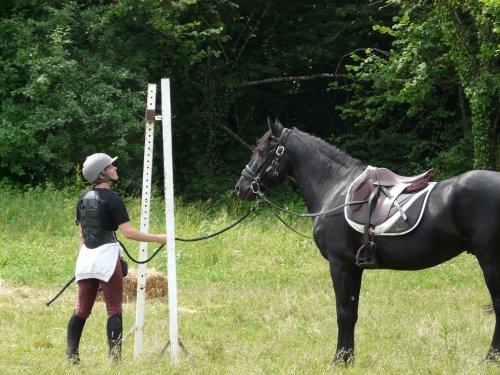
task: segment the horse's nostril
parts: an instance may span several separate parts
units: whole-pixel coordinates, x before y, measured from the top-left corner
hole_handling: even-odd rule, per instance
[[[240,188],[238,184],[236,184],[235,189],[235,193],[238,197],[240,190]]]

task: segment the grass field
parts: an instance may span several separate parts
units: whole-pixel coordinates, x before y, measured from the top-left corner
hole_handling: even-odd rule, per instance
[[[0,374],[353,374],[499,374],[500,365],[484,362],[493,331],[494,317],[482,310],[490,301],[480,270],[474,257],[466,254],[435,268],[419,272],[367,271],[364,276],[356,338],[356,363],[348,368],[330,366],[336,343],[336,325],[335,302],[327,265],[311,241],[291,233],[263,208],[238,227],[216,238],[196,243],[177,243],[178,264],[179,335],[191,355],[182,355],[180,367],[173,369],[168,356],[159,356],[168,339],[168,304],[166,300],[147,300],[144,353],[138,360],[133,357],[133,333],[125,339],[122,363],[115,365],[108,363],[105,333],[105,310],[102,302],[97,303],[84,331],[81,346],[82,363],[74,368],[64,361],[66,326],[75,304],[75,286],[70,287],[49,309],[44,305],[72,275],[78,248],[77,232],[73,221],[76,192],[58,192],[52,189],[36,189],[21,193],[3,187],[0,191],[0,238]],[[210,202],[188,203],[177,201],[176,236],[193,237],[213,232],[234,221],[250,207],[228,196],[226,206]],[[165,231],[161,199],[154,200],[150,229],[155,232]],[[124,332],[131,331],[135,321],[135,302],[124,304]],[[126,202],[136,228],[139,221],[140,198],[129,198]],[[311,223],[303,219],[286,218],[302,232],[311,232]],[[165,271],[166,259],[161,255],[150,264],[158,270]],[[125,245],[137,255],[138,246],[131,241]]]

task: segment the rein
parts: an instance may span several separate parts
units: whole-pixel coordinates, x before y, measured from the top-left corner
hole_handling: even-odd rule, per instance
[[[176,237],[175,240],[185,242],[192,242],[199,241],[211,238],[223,233],[231,229],[242,222],[250,216],[250,214],[254,212],[259,202],[256,202],[245,214],[236,221],[230,225],[223,229],[211,234],[205,236],[194,238],[188,239]],[[123,244],[123,243],[117,240],[130,260],[137,264],[144,264],[150,262],[161,251],[164,246],[163,244],[158,247],[149,258],[143,261],[140,261],[132,257],[131,255]],[[55,296],[45,304],[48,307],[75,281],[76,277],[74,275]]]
[[[188,239],[176,237],[175,241],[190,242],[200,241],[211,238],[223,233],[231,229],[242,222],[254,212],[260,200],[264,201],[278,220],[290,230],[299,235],[306,238],[312,239],[312,237],[304,235],[293,228],[282,219],[274,209],[300,217],[316,217],[329,215],[349,205],[362,204],[368,202],[368,200],[346,202],[340,205],[328,210],[315,213],[301,213],[289,210],[278,206],[269,200],[261,190],[261,184],[267,188],[261,181],[262,177],[273,169],[273,177],[279,176],[278,168],[282,157],[285,151],[285,144],[289,136],[294,131],[287,128],[285,128],[278,139],[276,146],[268,155],[257,171],[253,171],[247,164],[242,172],[243,176],[248,177],[253,180],[250,186],[253,193],[257,195],[260,199],[243,216],[233,223],[225,228],[214,233],[200,237]],[[124,245],[118,241],[126,254],[131,261],[137,264],[144,264],[149,262],[157,256],[165,245],[160,245],[147,260],[140,261],[132,257]],[[75,276],[45,305],[48,306],[58,298],[71,284],[75,279]],[[271,136],[273,140],[277,137]]]
[[[296,234],[302,237],[309,239],[315,239],[312,237],[301,233],[288,224],[279,214],[279,213],[274,210],[272,206],[268,204],[268,206],[271,211],[276,218],[287,228]]]
[[[354,201],[345,203],[329,210],[311,214],[304,213],[300,213],[282,208],[271,202],[259,189],[255,193],[259,195],[260,199],[264,201],[278,220],[290,230],[301,236],[310,239],[314,239],[310,236],[304,235],[293,228],[280,217],[278,213],[273,210],[274,208],[282,212],[288,213],[300,217],[314,217],[328,215],[348,205],[364,203],[367,201]],[[245,214],[232,224],[214,233],[200,237],[188,239],[176,237],[174,240],[184,242],[192,242],[199,241],[211,238],[223,233],[231,229],[239,224],[249,217],[256,209],[260,201],[259,199]],[[133,257],[122,243],[118,241],[126,254],[131,261],[137,264],[144,264],[149,262],[157,256],[164,246],[163,244],[158,247],[149,258],[143,261],[139,261]],[[55,296],[45,304],[47,307],[51,305],[74,281],[77,277],[73,276]]]
[[[187,239],[183,238],[175,237],[175,241],[188,242],[194,242],[203,240],[211,238],[223,233],[231,229],[242,222],[249,217],[251,213],[253,213],[256,209],[258,202],[252,206],[250,210],[249,210],[241,217],[236,221],[230,225],[214,233],[200,237]],[[160,251],[165,245],[160,245],[149,258],[143,261],[139,261],[132,257],[123,244],[119,241],[118,241],[126,254],[131,261],[137,264],[145,264],[151,261]]]
[[[322,211],[317,213],[301,213],[282,208],[278,206],[265,197],[265,195],[260,191],[256,194],[259,194],[259,197],[269,205],[280,211],[300,217],[313,217],[326,216],[347,206],[366,203],[368,202],[367,200],[357,201],[346,202],[333,208],[326,211]]]

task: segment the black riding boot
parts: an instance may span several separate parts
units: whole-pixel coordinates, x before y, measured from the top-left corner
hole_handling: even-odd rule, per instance
[[[82,333],[84,327],[86,322],[85,318],[78,317],[77,315],[73,314],[69,321],[68,325],[67,336],[67,348],[66,352],[68,361],[73,364],[78,364],[80,360],[79,355],[79,345]]]
[[[109,349],[109,356],[113,361],[117,361],[121,359],[122,335],[123,326],[122,323],[122,313],[120,312],[108,318],[107,325],[107,334]]]

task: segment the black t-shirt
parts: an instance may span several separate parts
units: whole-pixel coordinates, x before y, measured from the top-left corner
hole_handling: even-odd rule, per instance
[[[106,208],[100,212],[102,212],[102,222],[106,231],[116,231],[120,225],[130,220],[126,209],[122,199],[115,193],[108,189],[94,188],[90,190],[96,191],[102,204]],[[80,216],[79,205],[81,200],[87,191],[81,194],[81,195],[76,208],[76,224],[80,224]]]

